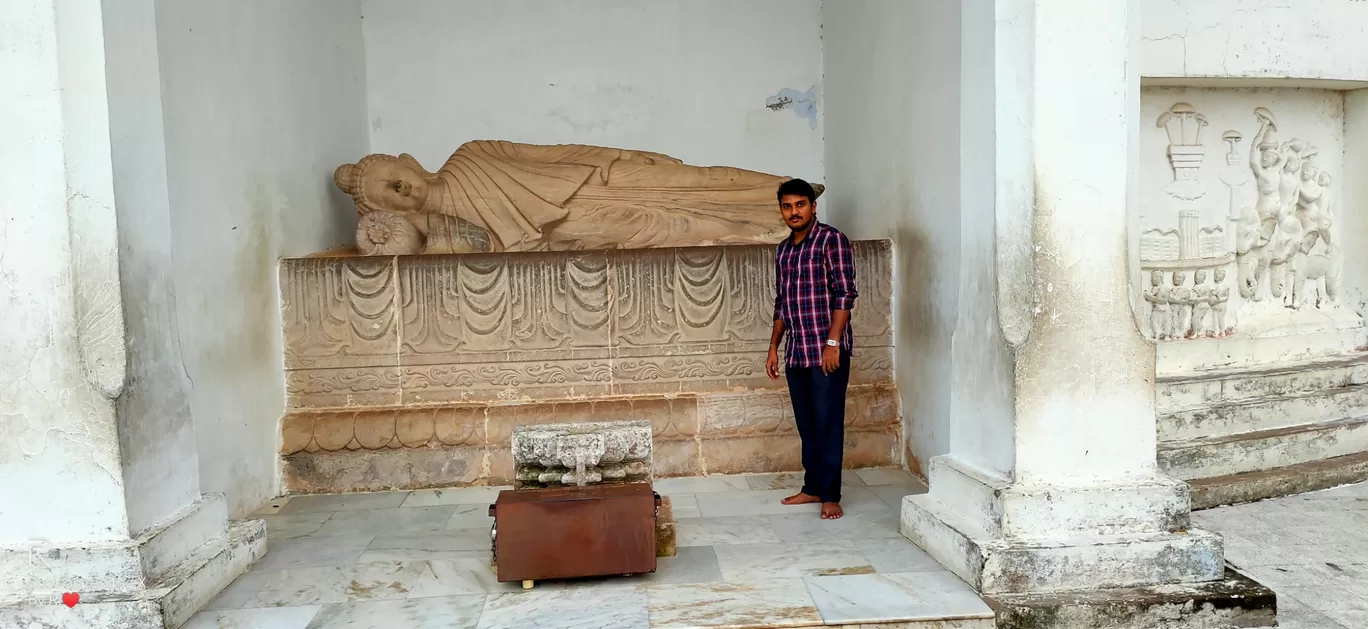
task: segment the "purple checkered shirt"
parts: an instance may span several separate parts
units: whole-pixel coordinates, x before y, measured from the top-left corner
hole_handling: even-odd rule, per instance
[[[775,320],[784,320],[787,338],[785,363],[789,367],[816,367],[821,365],[821,356],[830,332],[833,310],[851,310],[857,296],[853,250],[849,239],[838,230],[819,222],[815,223],[801,243],[794,245],[791,236],[778,245],[776,259],[776,279]],[[840,337],[840,347],[847,352],[852,350],[853,338],[851,327],[848,322]]]

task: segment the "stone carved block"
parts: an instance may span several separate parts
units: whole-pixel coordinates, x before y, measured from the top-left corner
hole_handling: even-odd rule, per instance
[[[640,421],[602,422],[524,426],[514,429],[511,440],[516,486],[584,485],[601,483],[650,480],[652,459],[652,422]]]
[[[281,278],[289,407],[296,409],[590,398],[612,395],[648,395],[775,387],[762,373],[773,311],[773,245],[611,251],[374,257],[324,257],[283,260]],[[891,378],[891,245],[886,241],[854,242],[860,297],[851,316],[856,338],[852,382],[882,381]]]

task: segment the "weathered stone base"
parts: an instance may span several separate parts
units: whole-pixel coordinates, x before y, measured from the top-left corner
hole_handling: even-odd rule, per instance
[[[1224,579],[1205,583],[1036,594],[1001,594],[984,597],[997,614],[997,629],[1073,629],[1085,627],[1106,627],[1110,629],[1186,629],[1274,627],[1276,623],[1276,600],[1274,592],[1235,570],[1227,568]]]
[[[656,526],[657,534],[657,557],[673,557],[677,555],[677,539],[676,524],[672,509],[672,504],[668,496],[661,496],[657,514]]]
[[[1321,490],[1368,480],[1368,452],[1266,470],[1194,480],[1190,482],[1193,509],[1202,509],[1243,503]]]
[[[182,625],[266,552],[266,525],[260,520],[233,522],[221,537],[195,550],[183,561],[165,571],[163,575],[149,586],[134,589],[110,590],[75,588],[69,590],[79,595],[79,602],[71,608],[62,603],[63,591],[39,591],[0,602],[0,627],[59,629],[88,629],[95,627],[114,629],[171,629]],[[94,566],[66,568],[72,574],[79,574]]]
[[[475,485],[511,485],[514,472],[510,439],[514,426],[594,421],[649,420],[653,431],[653,477],[797,471],[801,469],[800,444],[786,390],[770,390],[552,402],[298,411],[285,415],[282,447],[285,487],[289,493],[335,493]],[[898,397],[892,384],[851,385],[848,393],[845,464],[851,468],[897,465],[902,448]]]

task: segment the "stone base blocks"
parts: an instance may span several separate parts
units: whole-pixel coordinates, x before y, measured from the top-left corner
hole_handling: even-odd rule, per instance
[[[287,395],[282,440],[286,490],[295,493],[365,491],[511,482],[514,475],[509,438],[515,426],[627,420],[648,421],[654,438],[654,477],[800,470],[800,448],[785,388],[764,374],[774,301],[774,246],[746,246],[459,255],[319,257],[282,260],[280,269]],[[900,415],[892,371],[892,243],[883,240],[853,243],[860,296],[851,315],[855,341],[848,406],[846,459],[851,468],[901,463]]]
[[[1221,578],[1224,568],[1222,540],[1218,535],[1188,528],[1188,492],[1186,484],[1162,477],[1112,484],[1073,487],[1054,485],[1037,489],[1009,482],[948,456],[932,459],[929,494],[907,497],[904,501],[901,526],[903,534],[985,595],[1077,589],[1118,588],[1157,584],[1212,581]]]
[[[1356,352],[1346,357],[1277,363],[1267,366],[1226,369],[1160,376],[1157,388],[1158,424],[1158,463],[1166,473],[1191,483],[1194,508],[1203,508],[1305,492],[1368,479],[1368,467],[1363,460],[1368,453],[1368,353]]]
[[[173,629],[180,626],[266,553],[266,525],[260,520],[229,522],[223,496],[211,493],[164,523],[130,541],[114,541],[67,547],[51,544],[0,547],[0,627],[42,627],[46,629],[87,629],[94,627],[125,629]]]

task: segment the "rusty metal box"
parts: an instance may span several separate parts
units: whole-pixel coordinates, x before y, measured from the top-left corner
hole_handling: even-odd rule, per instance
[[[535,580],[648,573],[656,570],[656,510],[659,499],[648,482],[577,487],[507,490],[501,492],[489,511],[495,519],[494,551],[498,582],[522,581],[526,587]]]

